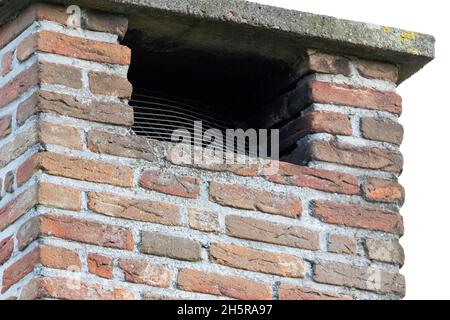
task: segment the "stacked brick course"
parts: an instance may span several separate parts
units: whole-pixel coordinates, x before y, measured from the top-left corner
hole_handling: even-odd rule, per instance
[[[401,110],[401,99],[396,93],[397,67],[387,64],[312,52],[297,65],[300,80],[296,88],[266,106],[264,127],[281,124],[282,149],[287,153],[275,175],[264,174],[269,162],[262,159],[252,167],[233,165],[197,165],[184,162],[174,156],[177,146],[132,135],[133,109],[127,104],[133,88],[126,78],[131,51],[118,43],[126,31],[126,18],[90,13],[81,30],[65,27],[67,16],[64,8],[34,4],[12,22],[0,28],[0,270],[1,298],[114,299],[198,299],[210,298],[261,299],[392,299],[404,297],[405,281],[399,270],[403,263],[403,252],[398,241],[404,230],[399,208],[404,200],[404,190],[396,181],[402,170],[402,157],[398,150],[403,132],[398,120]]]

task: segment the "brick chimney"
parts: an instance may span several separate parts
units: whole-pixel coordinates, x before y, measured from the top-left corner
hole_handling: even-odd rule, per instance
[[[396,87],[434,58],[434,38],[428,35],[248,3],[225,0],[207,2],[190,0],[183,6],[171,1],[70,1],[84,6],[68,8],[55,4],[0,0],[0,233],[0,299],[300,299],[399,299],[405,295],[405,278],[399,273],[405,259],[399,240],[404,231],[399,210],[404,201],[404,188],[396,181],[402,171],[403,158],[399,151],[404,131],[398,120],[402,110],[401,97],[395,93]],[[180,145],[146,137],[135,130],[139,117],[133,104],[137,88],[161,91],[211,104],[217,103],[254,129],[279,129],[281,160],[257,159],[252,165],[196,163],[177,157]],[[266,169],[275,163],[278,170],[269,174]]]

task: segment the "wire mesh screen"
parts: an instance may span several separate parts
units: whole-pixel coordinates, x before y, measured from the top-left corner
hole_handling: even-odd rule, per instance
[[[222,147],[225,152],[227,144],[232,144],[235,152],[239,153],[248,154],[248,144],[244,147],[236,145],[236,141],[226,138],[226,129],[232,129],[243,128],[242,124],[230,115],[223,109],[186,99],[170,96],[155,92],[135,88],[130,104],[134,109],[134,121],[133,130],[138,135],[158,140],[167,141],[172,141],[172,137],[175,130],[184,130],[187,134],[185,135],[177,131],[177,137],[186,136],[191,139],[191,143],[204,147],[213,146],[217,148]],[[220,141],[205,142],[202,138],[205,132],[211,129],[215,129],[221,131],[224,140]],[[201,121],[201,133],[194,128],[194,123]]]

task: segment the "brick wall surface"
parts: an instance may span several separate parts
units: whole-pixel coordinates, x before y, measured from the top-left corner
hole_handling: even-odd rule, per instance
[[[126,31],[126,18],[98,16],[80,30],[65,27],[65,8],[36,5],[27,9],[15,21],[0,28],[0,298],[43,299],[309,299],[397,299],[404,296],[405,282],[399,271],[405,257],[398,241],[404,231],[399,209],[404,200],[404,189],[396,182],[404,162],[398,149],[404,133],[398,120],[401,110],[401,98],[395,93],[397,68],[387,64],[331,55],[312,51],[297,67],[300,80],[297,86],[265,107],[265,127],[281,123],[281,146],[288,154],[280,161],[277,174],[265,175],[269,161],[261,160],[249,167],[234,165],[193,165],[175,157],[177,146],[132,135],[133,111],[128,102],[132,89],[127,77],[131,51],[118,43]]]

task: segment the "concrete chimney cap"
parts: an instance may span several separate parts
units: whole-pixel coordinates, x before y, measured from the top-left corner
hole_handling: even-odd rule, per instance
[[[184,35],[184,45],[191,43],[195,46],[204,45],[212,49],[223,50],[219,44],[234,52],[247,51],[254,47],[262,53],[291,64],[303,54],[302,48],[322,50],[340,54],[381,61],[398,65],[399,69],[399,83],[407,79],[434,58],[434,36],[390,27],[339,19],[332,17],[285,9],[239,0],[68,0],[48,0],[44,1],[34,0],[0,0],[0,26],[16,16],[18,12],[31,3],[42,2],[66,5],[78,5],[84,9],[91,9],[123,14],[129,18],[129,30],[152,30],[147,37],[159,37],[175,39]],[[258,41],[261,47],[254,43]]]

